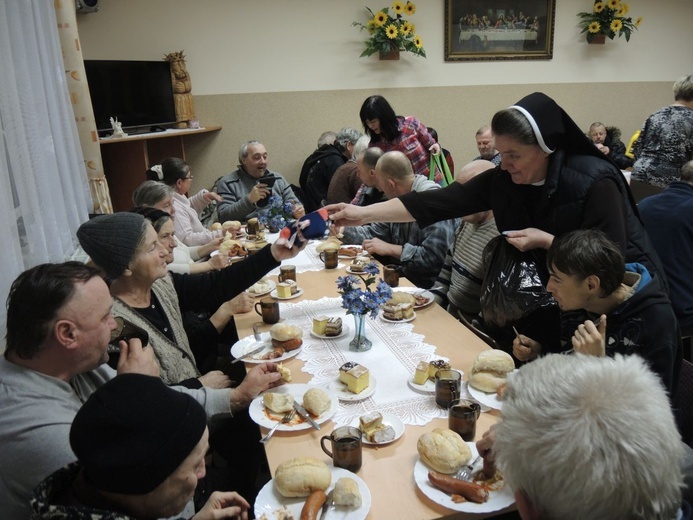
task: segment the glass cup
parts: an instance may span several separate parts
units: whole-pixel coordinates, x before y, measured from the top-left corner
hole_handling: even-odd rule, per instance
[[[322,450],[332,459],[335,467],[339,467],[355,473],[359,470],[362,464],[362,433],[359,428],[351,426],[343,426],[335,429],[329,436],[323,436],[320,441]],[[331,441],[332,451],[328,450],[325,445],[325,441]]]
[[[247,220],[246,231],[247,235],[257,235],[257,234],[259,230],[259,223],[257,218],[251,218]]]
[[[338,264],[338,250],[334,249],[335,250],[326,250],[320,253],[319,257],[324,263],[326,269],[333,269],[337,268]]]
[[[265,298],[255,303],[254,307],[257,314],[261,316],[264,323],[273,324],[279,322],[280,318],[279,302],[276,301],[271,298]],[[260,310],[257,309],[259,305]]]
[[[399,284],[399,266],[392,264],[383,267],[383,278],[385,282],[391,287],[397,287]]]
[[[459,399],[461,388],[461,373],[454,370],[438,370],[435,377],[435,399],[437,404],[444,409],[448,409],[452,401]]]
[[[448,424],[450,429],[457,433],[466,441],[473,441],[476,434],[476,424],[480,414],[480,404],[464,399],[456,399],[450,403]]]
[[[296,283],[296,267],[293,265],[286,265],[280,267],[280,273],[278,277],[279,282],[285,282],[288,280],[292,280]]]

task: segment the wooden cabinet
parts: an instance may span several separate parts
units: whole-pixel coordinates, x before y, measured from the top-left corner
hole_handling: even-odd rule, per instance
[[[134,135],[121,138],[100,138],[101,152],[105,175],[108,184],[114,211],[124,211],[132,208],[132,192],[146,179],[145,172],[152,165],[159,163],[167,157],[177,157],[185,159],[184,141],[187,136],[219,131],[222,126],[211,126],[200,129],[173,129],[162,132]]]

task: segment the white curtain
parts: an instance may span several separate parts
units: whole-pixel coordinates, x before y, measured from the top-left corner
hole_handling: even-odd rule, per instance
[[[12,281],[24,270],[44,262],[61,262],[70,258],[76,247],[75,233],[80,224],[87,220],[92,203],[66,82],[53,0],[13,0],[0,2],[0,230],[0,297],[4,306]],[[0,314],[0,332],[4,349],[6,314],[4,310]]]

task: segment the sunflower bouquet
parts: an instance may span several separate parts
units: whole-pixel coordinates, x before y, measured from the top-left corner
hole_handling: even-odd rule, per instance
[[[416,11],[416,6],[411,2],[395,1],[390,8],[386,7],[374,13],[370,8],[366,7],[371,16],[367,23],[353,22],[351,26],[358,26],[362,30],[367,30],[371,36],[365,41],[366,47],[359,57],[369,56],[377,52],[386,53],[394,48],[414,53],[419,56],[427,57],[420,36],[416,34],[414,24],[404,18],[404,16],[412,16]]]
[[[633,18],[627,15],[630,9],[628,4],[619,0],[595,0],[592,12],[582,12],[577,15],[580,19],[580,24],[583,28],[580,34],[587,33],[586,38],[588,42],[592,42],[596,35],[602,34],[613,40],[616,36],[620,37],[625,36],[626,41],[629,41],[632,32],[636,30],[640,25],[642,21],[642,16],[633,21]]]

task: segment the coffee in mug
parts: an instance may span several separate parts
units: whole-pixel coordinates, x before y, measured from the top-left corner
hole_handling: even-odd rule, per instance
[[[443,408],[448,409],[452,401],[459,399],[461,387],[461,376],[460,372],[453,370],[438,370],[435,377],[435,399],[437,404]]]
[[[285,282],[288,280],[292,280],[296,283],[296,267],[292,265],[286,265],[280,267],[280,273],[278,277],[279,282]]]
[[[324,263],[326,269],[333,269],[337,268],[338,264],[338,249],[332,249],[330,250],[326,250],[320,253],[319,257]]]
[[[450,402],[449,415],[449,429],[454,431],[460,435],[464,441],[473,441],[476,434],[476,426],[477,420],[480,414],[480,404],[464,399],[457,399]]]
[[[391,287],[397,287],[399,284],[399,266],[392,264],[383,267],[383,278],[385,282]]]
[[[343,426],[335,429],[329,436],[323,436],[320,442],[322,450],[333,459],[334,466],[342,468],[355,473],[359,470],[362,464],[362,432],[359,428],[351,426]],[[331,441],[332,451],[328,450],[325,446],[325,441]]]
[[[254,307],[256,312],[262,317],[263,322],[270,324],[274,324],[280,321],[279,303],[271,298],[265,298],[255,303]],[[260,310],[257,309],[259,305]]]
[[[246,233],[249,235],[257,235],[257,234],[259,230],[259,223],[257,218],[250,218],[247,222],[246,229]]]

